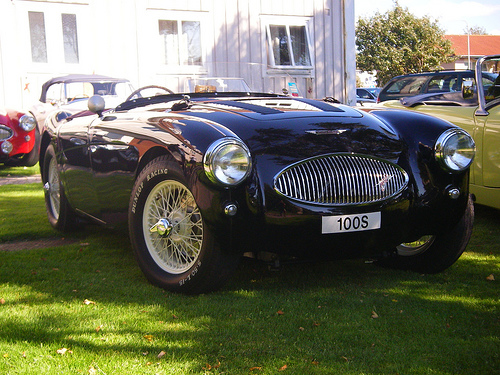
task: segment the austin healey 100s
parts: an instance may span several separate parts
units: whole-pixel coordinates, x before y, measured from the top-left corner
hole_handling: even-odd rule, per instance
[[[49,117],[42,132],[40,162],[49,221],[53,227],[65,231],[80,225],[84,220],[107,224],[118,217],[127,217],[131,244],[138,264],[150,282],[167,290],[186,293],[205,293],[219,288],[227,281],[243,254],[274,254],[282,259],[327,261],[332,259],[369,258],[382,265],[425,273],[439,272],[451,266],[465,249],[472,231],[473,209],[468,190],[469,167],[475,154],[475,143],[466,132],[448,122],[425,115],[395,110],[382,110],[369,114],[328,99],[322,101],[281,95],[244,92],[221,92],[209,87],[190,94],[168,94],[146,97],[139,94],[109,111],[101,98],[96,96],[89,99],[89,112],[76,114],[56,112]]]

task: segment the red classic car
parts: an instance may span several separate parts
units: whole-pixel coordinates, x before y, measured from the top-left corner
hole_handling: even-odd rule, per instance
[[[39,137],[35,132],[36,123],[35,119],[31,116],[15,110],[8,109],[4,110],[0,109],[0,165],[11,166],[34,166],[38,161],[38,146],[36,146]]]

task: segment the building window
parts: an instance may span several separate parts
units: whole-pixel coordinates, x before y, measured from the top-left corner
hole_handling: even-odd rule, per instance
[[[202,65],[202,51],[201,42],[200,21],[159,20],[159,34],[161,42],[163,60],[165,65]]]
[[[32,12],[28,12],[30,33],[31,49],[32,61],[36,63],[48,63],[47,54],[47,50],[46,37],[44,16],[44,12]]]
[[[267,35],[269,48],[268,59],[269,65],[275,67],[308,68],[312,68],[311,56],[309,47],[310,43],[308,32],[305,25],[285,25],[269,24],[267,27]]]
[[[64,54],[66,63],[79,63],[78,39],[77,34],[77,25],[76,14],[62,14],[62,28],[63,34]]]

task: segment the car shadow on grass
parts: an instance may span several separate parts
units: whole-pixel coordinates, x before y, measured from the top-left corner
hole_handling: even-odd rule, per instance
[[[272,270],[264,263],[248,259],[242,261],[235,274],[219,292],[197,296],[186,296],[166,292],[149,284],[136,265],[125,228],[108,229],[89,225],[78,234],[74,243],[64,246],[0,253],[0,280],[3,315],[0,330],[10,343],[26,345],[36,354],[42,344],[53,349],[62,347],[102,358],[119,356],[124,361],[158,362],[158,353],[167,352],[165,359],[188,371],[202,373],[206,363],[221,364],[220,372],[245,373],[257,364],[267,373],[273,373],[282,366],[276,359],[285,359],[290,373],[401,373],[403,369],[415,368],[404,373],[493,373],[498,360],[498,340],[495,335],[499,328],[496,282],[487,280],[487,276],[497,270],[498,249],[500,224],[497,211],[478,206],[475,231],[467,251],[454,266],[441,274],[427,275],[381,268],[361,260],[296,264],[285,264],[280,270]],[[112,371],[112,365],[100,364],[103,371]]]

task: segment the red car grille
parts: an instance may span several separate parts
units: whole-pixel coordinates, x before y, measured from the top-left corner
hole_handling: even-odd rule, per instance
[[[12,137],[13,135],[13,130],[6,126],[0,125],[0,141],[6,140]]]

